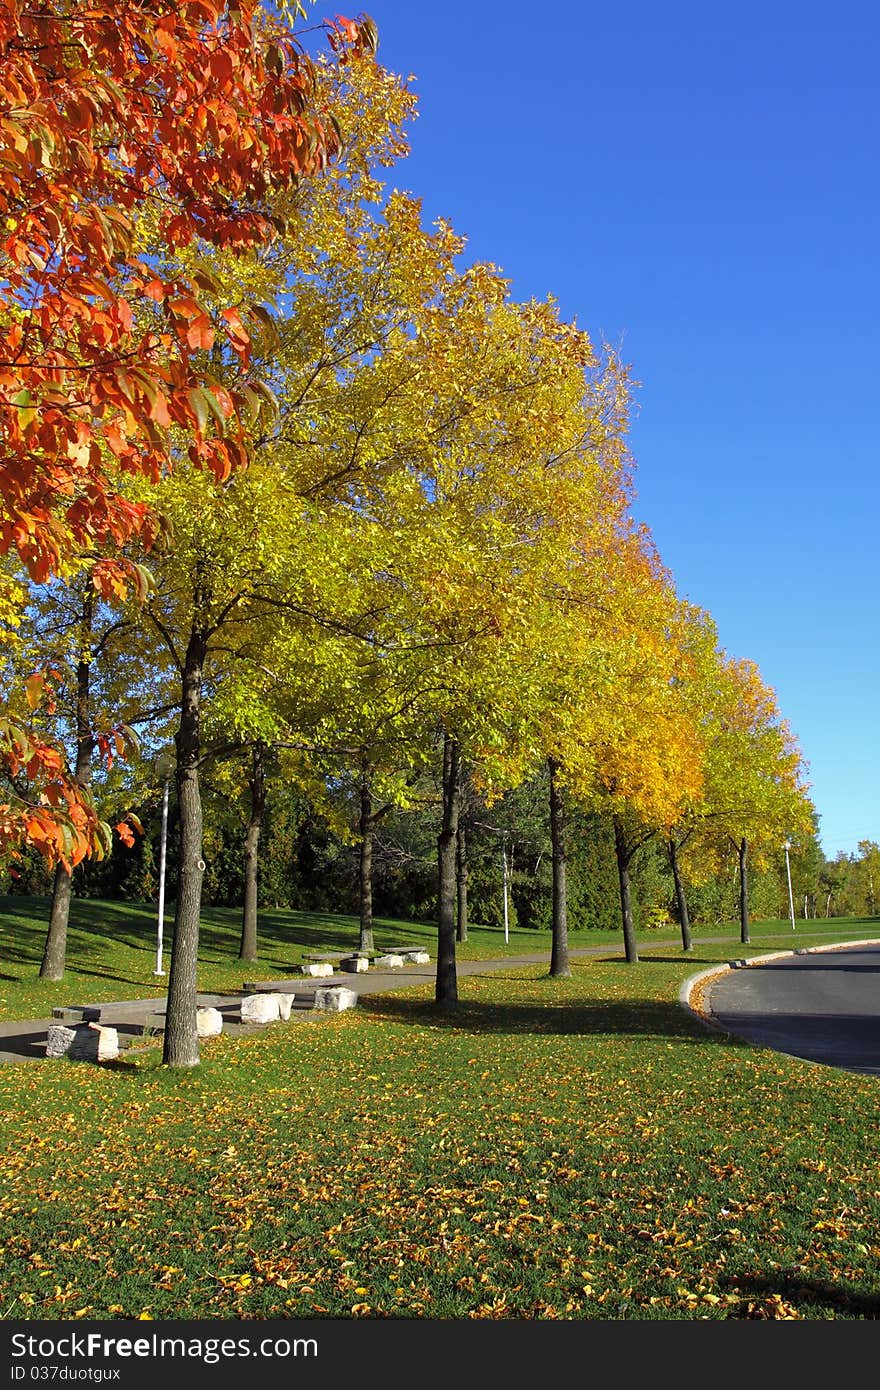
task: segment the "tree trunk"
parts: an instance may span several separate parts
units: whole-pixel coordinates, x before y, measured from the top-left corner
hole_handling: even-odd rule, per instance
[[[250,787],[251,796],[250,815],[245,837],[245,865],[242,925],[239,960],[252,962],[258,958],[258,853],[266,796],[265,784],[264,745],[258,741],[253,748]]]
[[[438,938],[435,1001],[442,1008],[451,1008],[458,1002],[455,948],[456,851],[460,801],[460,752],[457,741],[445,735],[443,749],[443,815],[441,831],[438,837]]]
[[[72,874],[63,864],[59,863],[56,868],[54,878],[49,923],[39,977],[51,981],[59,981],[63,978],[65,966],[67,933],[70,905],[72,894]]]
[[[740,939],[742,944],[750,944],[748,900],[748,868],[747,863],[748,845],[747,840],[744,836],[738,844],[740,887],[740,916],[741,934]]]
[[[692,950],[692,943],[689,916],[686,897],[680,871],[677,848],[674,838],[670,838],[667,843],[671,868],[673,875],[682,940],[682,949],[686,952]]]
[[[163,1063],[172,1067],[195,1067],[200,1063],[197,1027],[197,959],[202,882],[205,866],[202,856],[202,814],[198,770],[200,751],[200,707],[204,662],[207,643],[203,633],[192,631],[184,660],[180,724],[176,735],[178,808],[180,826],[178,884],[164,1039]]]
[[[569,977],[571,973],[568,946],[565,824],[563,794],[558,779],[559,763],[551,757],[548,762],[550,780],[550,827],[552,851],[552,942],[550,972],[550,977]]]
[[[457,834],[456,862],[457,874],[457,910],[456,941],[464,944],[468,939],[468,882],[469,868],[468,864],[466,830],[460,823]]]
[[[77,743],[74,779],[79,786],[86,787],[90,783],[93,746],[90,717],[90,667],[94,614],[94,590],[89,586],[84,594],[80,622],[80,652],[76,670],[76,703],[75,722]],[[64,975],[69,914],[72,892],[72,875],[68,868],[59,863],[55,871],[49,923],[39,977],[53,981],[60,981]]]
[[[366,768],[364,768],[360,788],[360,808],[359,831],[361,838],[359,871],[360,885],[360,921],[359,952],[371,952],[375,951],[372,912],[372,858],[374,821],[371,788]]]
[[[625,832],[622,823],[614,816],[615,847],[617,860],[623,931],[626,962],[631,963],[638,963],[638,956],[632,908],[629,869],[633,851],[628,845]]]

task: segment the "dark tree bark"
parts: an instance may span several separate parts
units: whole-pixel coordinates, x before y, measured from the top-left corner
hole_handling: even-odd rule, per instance
[[[456,852],[460,804],[460,752],[457,741],[445,735],[443,749],[443,771],[442,776],[443,810],[441,831],[438,837],[438,939],[435,1002],[442,1008],[453,1008],[458,1002],[455,950]]]
[[[637,846],[629,844],[623,825],[618,818],[614,817],[615,848],[617,860],[623,931],[626,962],[637,963],[638,956],[632,908],[629,868],[634,853]]]
[[[266,799],[265,774],[265,746],[259,741],[253,746],[250,785],[251,798],[249,819],[245,837],[244,862],[244,895],[239,960],[251,962],[256,961],[258,956],[258,865],[259,845]]]
[[[201,747],[200,712],[204,663],[207,649],[206,634],[194,629],[190,635],[182,670],[182,692],[180,724],[176,735],[178,808],[180,830],[178,884],[163,1053],[163,1064],[174,1067],[195,1067],[200,1063],[197,1027],[197,964],[201,892],[205,866],[202,856],[202,811],[198,770]]]
[[[72,873],[60,862],[56,868],[53,883],[49,923],[39,977],[51,981],[63,980],[66,958],[66,947],[70,905],[72,897]]]
[[[568,945],[565,822],[565,811],[562,790],[559,784],[559,764],[554,758],[548,758],[550,784],[549,806],[552,853],[552,942],[550,972],[550,977],[569,977],[571,973]]]
[[[457,908],[456,941],[464,944],[468,939],[468,883],[469,869],[467,853],[467,837],[465,827],[459,823],[457,835],[456,862],[457,874]]]
[[[678,859],[678,848],[674,838],[670,837],[667,843],[670,863],[674,881],[678,913],[682,939],[682,949],[686,952],[692,950],[692,943],[687,902]]]
[[[740,920],[741,934],[740,939],[742,944],[750,944],[748,897],[748,868],[747,864],[748,844],[747,839],[743,837],[737,847],[739,859],[740,891]]]
[[[76,669],[76,708],[75,712],[76,750],[74,780],[82,787],[88,786],[91,778],[91,761],[94,745],[91,728],[90,695],[90,662],[93,632],[95,591],[89,586],[84,593],[80,622],[80,654]],[[54,880],[49,923],[39,977],[57,982],[63,978],[66,959],[66,949],[70,904],[72,896],[72,874],[62,863],[56,869]]]
[[[372,910],[372,858],[374,825],[373,802],[368,770],[364,767],[361,780],[359,830],[361,841],[359,868],[360,892],[360,919],[359,952],[371,952],[375,951]]]

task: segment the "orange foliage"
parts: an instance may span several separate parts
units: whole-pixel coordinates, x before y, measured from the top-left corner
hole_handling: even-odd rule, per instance
[[[5,290],[0,325],[0,555],[15,549],[34,580],[44,582],[78,552],[111,549],[94,576],[100,593],[122,595],[136,573],[112,553],[136,535],[149,547],[158,524],[146,507],[121,498],[112,481],[119,468],[158,479],[170,465],[169,429],[176,424],[194,432],[193,458],[222,478],[247,461],[246,445],[233,398],[212,388],[203,357],[216,335],[193,285],[163,275],[134,254],[131,213],[147,199],[159,208],[157,256],[195,240],[242,250],[267,242],[275,232],[265,208],[265,194],[323,166],[340,141],[332,114],[317,104],[311,65],[290,33],[264,38],[256,20],[257,0],[146,0],[137,4],[71,5],[65,0],[0,0],[0,268]],[[44,746],[31,744],[41,799],[60,775],[67,820],[55,836],[49,809],[0,809],[0,846],[23,830],[52,857],[77,858],[96,821],[82,790],[65,783]],[[340,19],[328,28],[340,58],[348,45],[375,46],[373,25]],[[238,317],[231,314],[220,329],[230,350],[246,359],[250,342]],[[152,330],[138,328],[131,305],[145,295],[162,307],[162,322]],[[16,737],[10,735],[6,762],[12,770]]]

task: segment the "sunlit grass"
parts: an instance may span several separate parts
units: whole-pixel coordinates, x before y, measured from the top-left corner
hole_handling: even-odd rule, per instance
[[[880,1315],[880,1154],[877,1081],[758,1049],[703,1028],[676,1003],[682,979],[732,955],[729,944],[698,941],[692,958],[643,943],[643,960],[628,967],[615,949],[576,964],[571,980],[549,980],[545,965],[461,978],[461,1008],[450,1016],[434,1011],[430,986],[363,1000],[357,1010],[205,1042],[202,1067],[184,1075],[160,1067],[158,1051],[137,1052],[103,1066],[35,1061],[0,1068],[0,1283],[4,1318],[261,1318],[339,1317],[639,1319],[874,1318]],[[753,954],[780,946],[771,933],[756,932]],[[836,935],[879,935],[876,923]]]
[[[48,899],[0,896],[0,1018],[48,1018],[54,1006],[164,996],[168,979],[154,976],[157,957],[157,923],[154,905],[81,899],[72,903],[65,978],[57,983],[38,980],[49,911]],[[284,909],[260,911],[259,962],[246,964],[239,961],[240,909],[205,907],[200,930],[198,987],[204,992],[240,992],[245,980],[292,977],[310,950],[354,951],[358,942],[358,919],[352,916],[298,912]],[[701,940],[723,938],[737,956],[799,944],[880,935],[880,923],[858,919],[799,922],[797,933],[778,921],[752,924],[752,947],[740,948],[738,927],[731,924],[701,928],[695,934],[695,956],[699,957]],[[501,928],[471,927],[468,942],[456,949],[460,960],[475,960],[550,951],[549,932],[511,929],[507,945]],[[378,919],[375,925],[376,946],[380,951],[403,945],[424,946],[436,957],[436,928],[432,923]],[[623,948],[619,931],[571,931],[571,948],[605,946],[617,953]],[[670,926],[643,933],[640,949],[662,939],[676,949],[677,928]],[[174,918],[169,915],[164,925],[163,966],[168,972]]]

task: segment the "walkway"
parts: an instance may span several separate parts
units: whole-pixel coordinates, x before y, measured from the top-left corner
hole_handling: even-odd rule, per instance
[[[331,1014],[313,1010],[314,989],[340,983],[360,994],[377,994],[435,982],[436,962],[425,965],[409,965],[391,970],[376,970],[360,973],[335,972],[332,977],[320,978],[303,977],[258,981],[260,990],[270,987],[295,996],[290,1020],[327,1017]],[[44,1058],[47,1028],[60,1020],[52,1018],[0,1022],[0,1062],[18,1062]],[[164,1011],[165,1001],[161,996],[148,999],[118,1001],[86,1006],[100,1009],[100,1022],[117,1028],[122,1049],[142,1036],[148,1017]],[[224,1017],[224,1031],[232,1034],[243,1032],[251,1033],[262,1025],[240,1023],[241,992],[220,994],[200,993],[197,997],[198,1007],[216,1007]],[[456,968],[459,977],[541,963],[549,964],[550,952],[477,961],[457,961]],[[569,948],[570,958],[609,954],[613,947],[606,945],[586,948]],[[681,946],[679,940],[651,942],[651,947]]]
[[[709,1003],[713,1020],[722,1028],[755,1043],[806,1058],[861,1071],[880,1072],[880,991],[876,991],[876,976],[880,966],[880,947],[851,947],[846,954],[861,950],[869,963],[834,961],[841,949],[824,954],[794,955],[772,962],[776,969],[770,973],[770,964],[727,972],[711,982]],[[270,987],[295,995],[290,1020],[329,1016],[313,1009],[313,990],[329,984],[342,984],[360,994],[379,994],[435,982],[436,962],[351,974],[342,971],[322,980],[304,977],[258,982],[261,988]],[[48,1027],[58,1019],[0,1021],[0,1063],[43,1059]],[[142,1036],[148,1017],[165,1009],[163,997],[98,1004],[101,1022],[117,1028],[123,1049]],[[516,956],[455,963],[458,978],[535,964],[549,964],[551,954],[547,951]],[[241,992],[221,994],[199,993],[198,1007],[216,1007],[222,1014],[226,1033],[252,1032],[263,1025],[240,1023]],[[570,959],[617,954],[619,948],[609,945],[569,948]],[[644,950],[681,949],[680,937],[639,942]],[[738,945],[727,936],[700,937],[694,945],[729,943],[733,954]],[[842,1004],[838,984],[847,979],[851,985]],[[803,992],[805,981],[820,988],[821,996]],[[799,931],[798,938],[818,934],[815,928]]]

